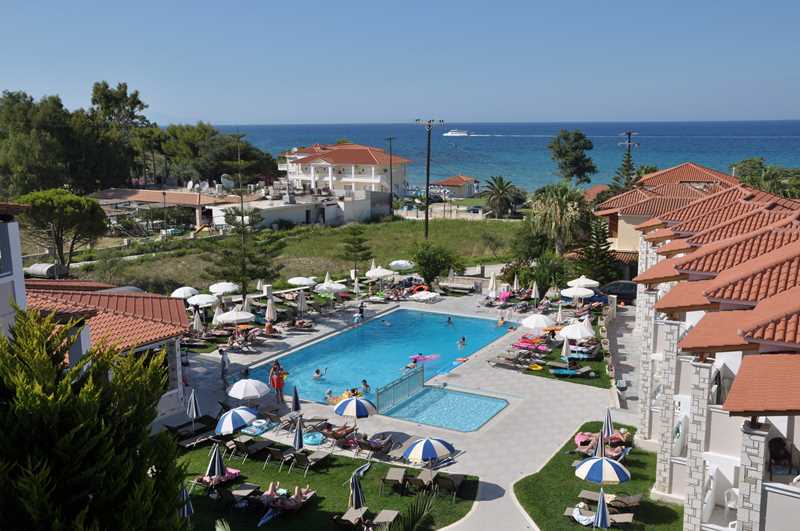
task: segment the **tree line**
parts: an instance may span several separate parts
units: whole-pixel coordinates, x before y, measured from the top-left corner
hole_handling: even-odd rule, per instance
[[[272,177],[278,173],[274,158],[237,135],[223,134],[208,123],[200,122],[195,125],[171,125],[163,128],[148,119],[144,113],[148,107],[137,90],[129,90],[127,83],[118,83],[114,88],[104,80],[93,84],[89,107],[69,111],[58,96],[45,96],[37,100],[23,91],[4,91],[0,97],[0,197],[6,199],[41,190],[63,188],[80,195],[111,187],[162,184],[170,180],[181,186],[190,180],[218,179],[222,173],[242,168],[243,182],[250,183],[262,176]],[[240,168],[234,165],[238,154],[241,160]]]

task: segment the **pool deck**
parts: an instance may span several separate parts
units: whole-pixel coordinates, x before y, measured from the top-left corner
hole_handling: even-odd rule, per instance
[[[513,483],[539,470],[583,422],[602,418],[611,403],[609,390],[522,374],[515,371],[491,367],[486,361],[506,350],[523,332],[518,330],[507,334],[473,355],[470,360],[444,375],[436,376],[427,383],[506,399],[510,404],[476,432],[463,432],[428,426],[380,415],[359,420],[359,429],[365,433],[395,432],[398,438],[424,436],[441,437],[454,444],[461,453],[454,464],[446,468],[447,472],[477,475],[481,479],[476,503],[466,517],[446,528],[457,530],[509,529],[538,529],[517,502],[513,492]],[[229,373],[234,381],[244,366],[257,364],[287,350],[342,329],[351,323],[353,310],[349,309],[332,316],[317,317],[318,331],[314,333],[300,333],[270,344],[259,352],[230,354],[232,365]],[[215,353],[193,355],[189,369],[189,384],[197,389],[203,411],[216,412],[216,401],[224,398],[219,366],[219,354]],[[478,307],[478,296],[445,298],[433,304],[406,302],[390,305],[370,305],[367,316],[398,307],[496,319],[497,310]],[[302,407],[307,417],[337,418],[330,406],[307,402]],[[283,442],[290,443],[290,436],[286,435]]]

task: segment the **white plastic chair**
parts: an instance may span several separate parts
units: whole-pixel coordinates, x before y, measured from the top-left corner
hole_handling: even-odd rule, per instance
[[[724,496],[724,517],[727,521],[730,509],[738,510],[739,492],[739,488],[730,488],[725,491]]]

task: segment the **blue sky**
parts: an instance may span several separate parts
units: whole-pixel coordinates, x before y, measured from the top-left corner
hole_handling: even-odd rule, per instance
[[[486,121],[574,121],[800,119],[800,41],[796,32],[800,2],[706,1],[649,2],[640,0],[547,2],[534,1],[314,2],[229,1],[73,2],[4,2],[0,24],[0,90],[24,90],[34,95],[60,94],[69,107],[87,106],[91,85],[95,80],[126,81],[150,104],[149,116],[161,123],[203,120],[221,124],[407,122],[418,116],[442,117],[451,122]]]

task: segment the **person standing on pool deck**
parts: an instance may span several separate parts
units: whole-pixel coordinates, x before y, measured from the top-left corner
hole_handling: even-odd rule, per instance
[[[358,308],[358,312],[360,316],[361,319],[363,320],[365,313],[365,305],[363,301],[362,300],[359,304]]]
[[[228,366],[230,365],[230,360],[226,350],[222,348],[219,349],[221,358],[220,362],[221,372],[221,378],[223,385],[223,387],[227,387],[227,382],[226,378]]]
[[[284,386],[284,379],[283,370],[279,362],[275,360],[270,372],[270,384],[275,390],[278,403],[284,402],[283,388]]]

